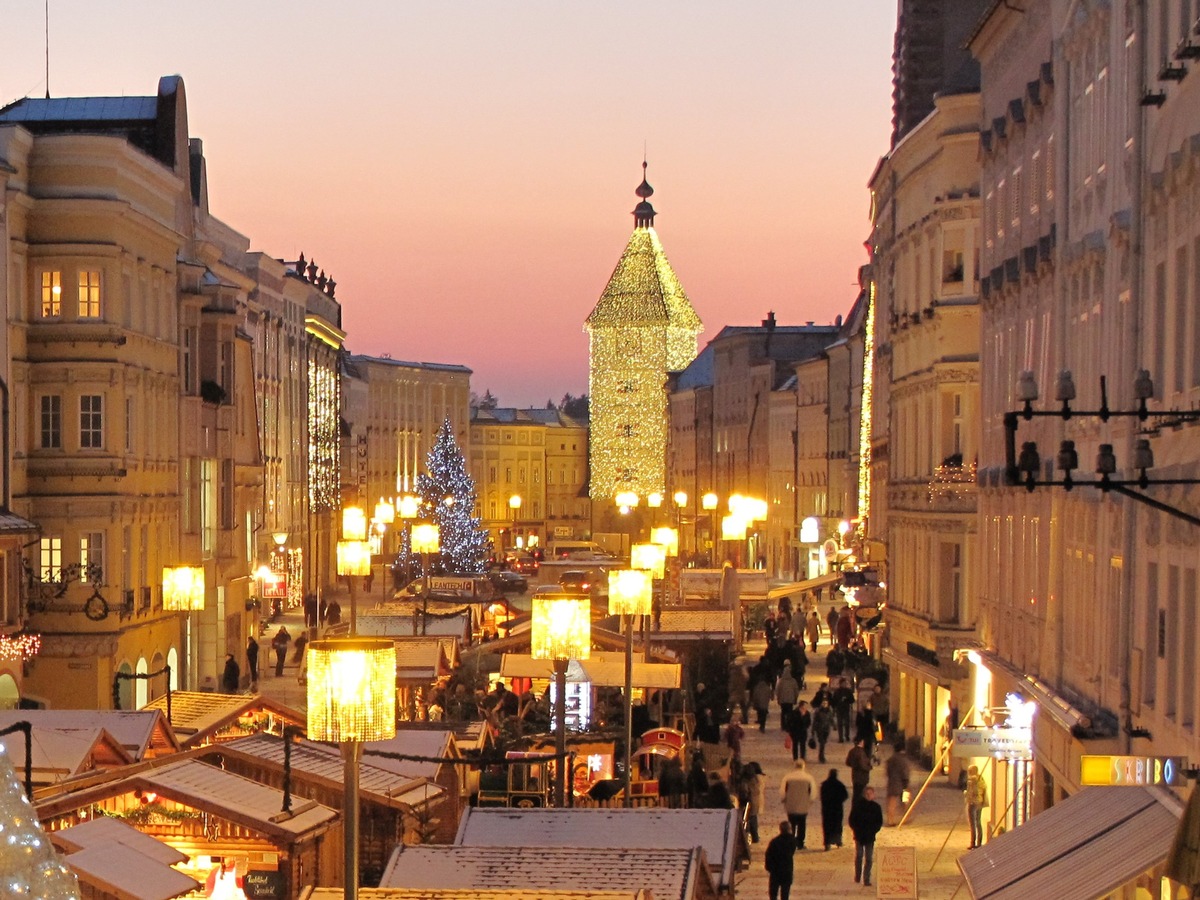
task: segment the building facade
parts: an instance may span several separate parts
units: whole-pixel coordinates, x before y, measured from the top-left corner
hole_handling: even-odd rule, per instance
[[[870,247],[877,356],[874,398],[887,398],[887,418],[877,415],[873,426],[887,429],[886,469],[879,454],[869,535],[887,543],[888,593],[885,658],[894,672],[889,684],[892,718],[921,755],[932,760],[941,749],[938,738],[955,693],[960,701],[969,693],[956,655],[974,639],[973,566],[976,550],[979,348],[978,253],[980,236],[978,147],[979,94],[971,92],[937,96],[932,112],[901,139],[882,160],[871,181],[873,225]]]
[[[471,440],[468,466],[477,486],[477,513],[492,542],[493,556],[517,549],[544,548],[554,539],[582,539],[591,537],[591,501],[587,494],[588,457],[588,426],[554,409],[474,408],[471,415]]]

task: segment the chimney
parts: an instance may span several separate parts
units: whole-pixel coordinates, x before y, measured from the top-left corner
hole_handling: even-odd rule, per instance
[[[766,319],[762,320],[762,327],[771,333],[775,329],[776,323],[775,315],[773,311],[769,311]]]

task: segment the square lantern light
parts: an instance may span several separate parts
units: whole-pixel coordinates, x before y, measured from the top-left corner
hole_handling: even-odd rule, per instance
[[[635,568],[631,569],[610,570],[608,574],[609,588],[609,601],[608,610],[610,615],[650,615],[653,611],[653,583],[651,573],[646,569]]]
[[[651,542],[664,548],[665,555],[669,557],[678,556],[679,542],[679,534],[677,528],[666,526],[653,528],[651,531]]]
[[[554,595],[533,596],[531,623],[531,657],[535,659],[560,660],[584,660],[590,658],[591,634],[591,620],[590,599],[585,597]]]
[[[419,514],[420,498],[413,495],[409,494],[400,497],[397,506],[399,514],[402,519],[409,520],[417,518]]]
[[[666,548],[656,543],[640,543],[632,545],[630,556],[630,568],[649,570],[654,578],[665,578],[665,570]]]
[[[703,495],[701,499],[702,509],[706,511],[713,511],[717,508],[719,501],[718,495],[713,492],[708,492]]]
[[[345,576],[369,576],[371,572],[371,550],[369,542],[361,540],[338,540],[336,551],[337,559],[337,574]]]
[[[394,641],[369,638],[352,637],[310,641],[307,647],[307,735],[310,740],[334,742],[388,740],[396,734],[396,652]]]
[[[746,539],[748,527],[748,523],[746,519],[736,514],[723,516],[721,520],[721,536],[723,541],[740,541]]]
[[[411,531],[411,537],[410,541],[412,552],[419,553],[436,553],[440,551],[440,530],[438,525],[430,523],[414,524]]]
[[[367,531],[368,525],[365,511],[361,507],[352,506],[343,508],[342,515],[342,540],[347,541],[365,541],[367,537]]]
[[[394,523],[396,515],[396,509],[392,502],[386,499],[381,497],[375,508],[374,520],[385,525],[389,525]]]
[[[205,609],[205,577],[204,568],[200,566],[178,566],[163,568],[163,608],[167,611],[198,611]]]

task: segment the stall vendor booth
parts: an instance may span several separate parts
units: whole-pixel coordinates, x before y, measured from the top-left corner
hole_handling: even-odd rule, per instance
[[[234,739],[258,732],[281,734],[284,727],[289,725],[303,726],[306,720],[304,714],[275,701],[266,695],[250,695],[179,691],[170,693],[170,714],[166,695],[151,701],[144,709],[159,709],[168,719],[168,723],[180,745],[184,750],[212,743]]]
[[[199,760],[187,759],[153,768],[140,766],[132,773],[36,803],[36,813],[53,840],[54,833],[103,817],[113,818],[185,855],[189,861],[175,868],[202,884],[220,868],[235,868],[247,897],[294,897],[305,884],[339,884],[341,865],[340,817],[337,811],[314,801],[296,801],[284,812],[282,792]]]

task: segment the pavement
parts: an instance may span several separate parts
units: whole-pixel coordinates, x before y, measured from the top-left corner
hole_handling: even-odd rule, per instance
[[[969,835],[962,793],[943,776],[933,778],[903,827],[885,827],[876,842],[876,865],[880,847],[915,847],[918,878],[918,897],[922,900],[947,900],[970,897],[955,862],[968,849]],[[758,761],[766,774],[766,809],[759,819],[760,843],[752,846],[750,866],[736,878],[736,895],[743,900],[765,900],[768,896],[768,879],[762,863],[766,842],[778,832],[778,824],[785,817],[778,790],[781,777],[793,768],[790,749],[786,749],[777,706],[772,704],[765,734],[752,725],[747,728],[743,746],[743,761]],[[878,875],[869,888],[853,881],[854,843],[849,827],[845,828],[843,847],[824,851],[821,836],[819,804],[808,818],[808,849],[796,852],[792,900],[877,897]],[[269,641],[280,625],[286,626],[293,639],[303,630],[303,618],[298,610],[286,613],[259,638],[264,664],[270,656],[271,664],[261,666],[260,692],[294,709],[306,711],[306,688],[298,682],[299,667],[288,662],[282,677],[275,677]],[[831,768],[838,768],[841,780],[849,786],[849,770],[844,761],[852,744],[832,741],[826,747],[827,764],[816,762],[816,751],[810,751],[807,767],[819,786]],[[881,765],[873,769],[871,781],[881,806],[885,804],[884,764],[891,750],[886,744],[878,750]],[[824,673],[824,652],[829,645],[822,641],[817,654],[809,654],[809,673]],[[914,797],[930,772],[913,762],[910,788]],[[746,649],[747,658],[754,660],[761,654],[762,646],[751,644]],[[809,678],[804,696],[810,696],[823,680]]]
[[[955,897],[970,898],[955,861],[968,850],[969,834],[962,793],[943,775],[933,779],[902,827],[884,827],[876,841],[876,868],[881,847],[915,847],[918,878],[918,896],[922,900],[948,900]],[[786,818],[779,796],[779,780],[793,768],[790,749],[785,748],[778,707],[772,703],[765,734],[754,725],[747,728],[742,751],[743,761],[757,761],[766,773],[766,809],[759,819],[760,843],[752,846],[750,867],[741,872],[735,884],[738,900],[765,900],[768,896],[768,876],[762,865],[766,842],[778,832],[779,822]],[[874,872],[870,888],[854,882],[854,848],[852,832],[845,827],[843,847],[824,851],[818,802],[807,819],[807,849],[797,851],[791,896],[792,900],[877,897],[878,880]],[[852,744],[833,741],[826,745],[826,764],[816,762],[816,751],[809,750],[807,768],[819,786],[833,767],[849,789],[850,776],[845,760]],[[817,680],[810,676],[824,673],[824,652],[829,646],[824,641],[816,654],[809,654],[807,689],[801,695],[810,697],[825,679]],[[881,764],[873,770],[871,780],[879,804],[885,806],[885,764],[892,749],[886,744],[877,750]],[[913,762],[910,789],[915,797],[930,772]],[[747,647],[747,658],[756,660],[762,647]]]

